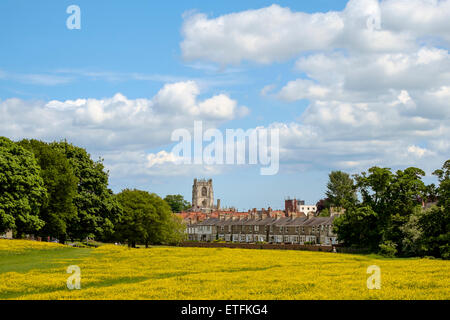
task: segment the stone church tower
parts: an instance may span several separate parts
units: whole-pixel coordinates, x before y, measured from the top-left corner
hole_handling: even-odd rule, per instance
[[[204,212],[210,212],[215,209],[214,204],[214,196],[213,192],[212,179],[206,180],[199,179],[201,180],[194,179],[194,182],[192,192],[192,210],[200,210]]]

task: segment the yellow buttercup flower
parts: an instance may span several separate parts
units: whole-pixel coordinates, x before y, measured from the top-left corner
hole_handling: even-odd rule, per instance
[[[190,299],[389,299],[450,299],[450,293],[450,262],[436,259],[386,259],[375,256],[280,250],[247,250],[243,249],[154,247],[147,249],[130,249],[121,246],[107,245],[94,249],[72,248],[56,244],[15,240],[0,240],[0,299]],[[66,285],[69,275],[66,271],[69,265],[77,265],[81,271],[81,290],[69,290]],[[367,268],[372,265],[380,267],[381,289],[369,290],[367,286]]]

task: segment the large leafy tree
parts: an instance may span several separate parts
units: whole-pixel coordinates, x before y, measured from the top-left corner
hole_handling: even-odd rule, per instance
[[[172,211],[175,212],[181,212],[186,210],[190,208],[191,206],[189,202],[185,200],[183,196],[178,194],[179,195],[167,195],[164,199],[169,205],[170,206]]]
[[[367,171],[355,176],[357,186],[362,198],[363,204],[368,205],[374,210],[381,213],[386,212],[389,205],[390,189],[390,185],[393,178],[393,175],[389,168],[372,167]]]
[[[51,147],[58,151],[63,153],[68,160],[74,173],[78,180],[77,193],[74,198],[74,203],[77,209],[77,215],[70,223],[68,229],[69,236],[74,239],[80,239],[94,236],[102,240],[110,240],[114,232],[114,227],[120,217],[121,211],[120,207],[115,198],[112,191],[108,187],[108,173],[105,169],[102,160],[97,161],[93,161],[85,149],[75,146],[64,141],[51,143]]]
[[[450,259],[450,160],[447,160],[444,164],[441,169],[436,170],[433,174],[437,176],[439,181],[439,187],[437,188],[438,206],[433,207],[423,213],[419,221],[423,233],[422,240],[425,244],[427,254],[435,256],[439,256],[446,259]]]
[[[334,224],[334,230],[338,235],[339,241],[343,241],[348,246],[368,248],[373,250],[377,250],[381,239],[379,220],[378,214],[369,206],[363,206],[358,208],[354,207],[349,208],[344,215],[342,215],[335,219]]]
[[[328,197],[329,203],[331,206],[348,208],[347,207],[355,204],[357,199],[353,180],[350,175],[344,172],[340,171],[334,171],[329,174],[329,181],[327,187],[326,196]]]
[[[181,240],[184,234],[184,230],[180,220],[175,217],[166,201],[165,201],[155,194],[144,191],[126,189],[116,196],[123,209],[123,213],[117,229],[117,239],[128,242],[129,246],[135,247],[139,243],[147,245],[152,244],[164,244],[175,243]]]
[[[14,229],[19,236],[25,234],[33,234],[41,229],[45,223],[39,216],[40,210],[47,195],[43,180],[40,173],[40,169],[32,153],[26,150],[17,144],[6,138],[0,136],[0,232],[10,229]]]
[[[438,198],[438,205],[444,207],[446,211],[447,210],[450,210],[450,160],[447,160],[442,167],[442,168],[437,170],[433,172],[434,175],[438,177],[440,183],[438,189],[437,188]]]
[[[378,215],[377,229],[380,234],[380,245],[384,242],[393,244],[401,254],[405,236],[404,225],[410,220],[410,216],[415,212],[415,208],[421,204],[421,200],[426,196],[427,189],[422,180],[421,180],[425,173],[420,169],[412,167],[403,170],[398,170],[394,175],[389,168],[372,167],[368,171],[356,176],[356,185],[361,194],[362,202],[362,206],[369,206]],[[411,224],[408,233],[410,236],[413,224]]]
[[[397,250],[401,253],[403,253],[403,239],[405,235],[402,230],[402,226],[407,223],[417,207],[420,207],[422,200],[425,196],[426,192],[426,187],[421,179],[426,174],[422,169],[411,167],[404,170],[398,170],[393,177],[390,187],[390,191],[386,202],[390,206],[386,209],[388,214],[387,227],[384,233],[384,241],[391,241],[397,245]]]
[[[40,214],[40,218],[45,221],[45,226],[38,232],[42,236],[54,236],[64,242],[67,235],[67,226],[70,221],[75,219],[77,213],[74,201],[77,191],[77,185],[78,181],[69,162],[63,153],[53,148],[48,144],[44,142],[36,140],[23,140],[18,144],[33,153],[41,169],[41,174],[48,196],[44,202]]]

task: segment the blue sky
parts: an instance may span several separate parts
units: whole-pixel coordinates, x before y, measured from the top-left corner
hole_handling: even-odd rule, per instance
[[[102,156],[111,172],[111,187],[117,192],[126,187],[145,189],[162,195],[182,193],[189,201],[193,177],[213,177],[216,198],[221,198],[223,204],[245,210],[256,207],[282,208],[285,196],[295,196],[314,204],[323,196],[329,170],[341,169],[354,174],[375,165],[397,168],[416,166],[424,168],[429,173],[440,166],[450,153],[448,98],[450,87],[448,46],[450,39],[447,19],[448,1],[432,3],[415,0],[409,6],[400,0],[389,0],[384,5],[374,0],[338,1],[118,1],[15,1],[0,2],[0,109],[4,113],[0,122],[0,134],[15,139],[36,137],[47,141],[66,139],[86,148],[95,157]],[[188,167],[174,171],[162,151],[171,152],[170,132],[177,128],[192,126],[194,120],[203,120],[220,129],[233,128],[278,127],[283,129],[281,135],[280,172],[274,176],[260,176],[258,167],[237,167],[209,170]],[[201,116],[183,115],[188,107],[182,102],[194,97],[197,103],[220,96],[226,97],[223,108],[230,108],[232,115]],[[137,99],[145,99],[144,105],[153,110],[148,122],[142,121],[147,115],[130,118],[116,110],[122,104],[129,106],[131,114],[139,104]],[[66,8],[73,3],[81,8],[81,30],[66,29]],[[181,103],[170,110],[181,117],[172,122],[166,106],[172,94]],[[410,12],[427,10],[434,18],[427,21],[414,21]],[[151,154],[159,155],[163,162],[149,167],[146,157]],[[118,93],[127,98],[110,101]],[[158,99],[165,87],[168,97]],[[372,16],[375,27],[372,31],[368,23]],[[57,108],[49,108],[50,101],[57,102]],[[78,99],[92,99],[73,104]],[[238,110],[249,110],[240,116]]]

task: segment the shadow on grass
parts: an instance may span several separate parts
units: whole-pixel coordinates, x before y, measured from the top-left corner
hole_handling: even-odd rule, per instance
[[[69,264],[77,264],[75,263],[91,255],[92,253],[92,249],[75,248],[61,248],[63,249],[45,250],[27,250],[18,254],[0,254],[0,274],[10,272],[26,273],[33,270],[42,270],[60,266],[63,260]]]

